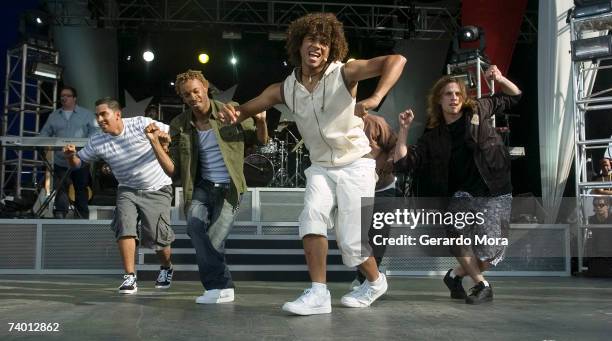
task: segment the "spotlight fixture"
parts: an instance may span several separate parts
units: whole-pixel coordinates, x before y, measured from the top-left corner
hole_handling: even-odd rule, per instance
[[[287,38],[287,34],[284,32],[269,32],[268,35],[268,40],[273,41],[285,41]]]
[[[198,56],[198,61],[203,64],[205,64],[209,62],[210,58],[208,54],[204,53],[200,53]]]
[[[238,61],[236,57],[234,56],[232,56],[230,60],[230,62],[232,65],[236,65]]]
[[[61,79],[63,71],[63,67],[59,65],[55,64],[39,62],[32,63],[31,74],[33,75],[42,78],[57,80]]]
[[[154,60],[155,56],[153,52],[149,50],[146,50],[143,54],[142,56],[145,62],[150,62]]]
[[[571,41],[571,51],[572,61],[580,61],[600,58],[612,56],[612,36],[608,35]]]
[[[469,42],[478,40],[480,37],[481,28],[474,26],[462,26],[464,27],[460,28],[458,33],[457,34],[459,41],[464,42]]]
[[[607,1],[597,0],[574,0],[575,8],[571,10],[571,14],[575,18],[581,18],[585,17],[594,16],[607,13],[612,11],[612,2],[608,0]]]
[[[19,20],[19,25],[18,32],[19,30],[21,40],[29,44],[47,48],[51,48],[53,47],[50,23],[51,21],[49,13],[39,10],[27,10],[20,15]]]
[[[235,40],[239,40],[242,38],[241,33],[242,32],[228,31],[223,31],[222,34],[222,38],[224,39]]]
[[[456,63],[479,58],[486,60],[488,59],[484,53],[486,46],[485,32],[481,27],[473,26],[464,26],[458,30],[453,40],[453,53],[450,60],[450,63]],[[463,49],[460,48],[460,42],[474,42],[479,41],[479,48]]]

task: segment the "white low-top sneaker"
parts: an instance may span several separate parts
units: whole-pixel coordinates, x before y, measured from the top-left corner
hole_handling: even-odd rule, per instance
[[[208,290],[201,296],[196,298],[196,303],[201,304],[213,304],[233,302],[234,300],[234,288],[228,288],[226,289],[214,289]]]
[[[303,315],[326,314],[331,313],[331,296],[329,291],[325,289],[325,292],[316,292],[311,288],[304,290],[303,294],[294,301],[285,303],[282,307],[282,310],[298,315]]]
[[[345,295],[341,299],[341,304],[347,307],[358,308],[367,307],[371,305],[372,303],[386,292],[388,288],[387,280],[384,274],[380,273],[379,276],[381,276],[381,283],[375,286],[371,286],[367,280],[362,283],[359,287],[357,287],[351,292]]]

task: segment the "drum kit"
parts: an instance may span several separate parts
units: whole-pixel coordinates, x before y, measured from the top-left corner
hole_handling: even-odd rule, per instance
[[[305,187],[305,178],[304,171],[310,164],[309,156],[295,122],[283,120],[273,132],[269,141],[266,145],[256,147],[253,151],[244,158],[244,175],[248,187],[275,187],[296,188]],[[98,197],[108,192],[114,194],[117,187],[117,182],[107,164],[99,161],[94,167],[93,176],[94,191]]]
[[[255,153],[246,156],[244,160],[244,174],[248,187],[305,187],[305,180],[304,171],[309,165],[309,161],[308,154],[294,121],[281,121],[267,144],[256,148]]]

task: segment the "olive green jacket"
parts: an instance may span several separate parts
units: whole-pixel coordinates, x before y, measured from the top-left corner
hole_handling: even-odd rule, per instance
[[[252,119],[245,120],[239,125],[225,125],[218,121],[217,114],[223,103],[211,99],[211,114],[210,123],[218,142],[226,166],[231,179],[231,189],[228,193],[226,199],[235,209],[239,203],[240,194],[247,190],[246,182],[243,174],[244,148],[245,144],[250,145],[257,143],[257,136],[254,124]],[[194,186],[200,175],[198,133],[193,121],[191,108],[173,119],[170,124],[170,131],[171,141],[169,153],[177,171],[175,177],[180,176],[181,183],[183,188],[183,196],[186,212],[191,204]]]

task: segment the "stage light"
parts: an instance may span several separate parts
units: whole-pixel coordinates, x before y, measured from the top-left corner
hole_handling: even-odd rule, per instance
[[[581,61],[612,56],[612,36],[608,35],[572,41],[571,46],[572,61]]]
[[[174,87],[175,85],[176,84],[172,81],[170,81],[169,84],[170,87]]]
[[[208,54],[204,53],[200,53],[198,56],[198,61],[203,64],[205,64],[209,62],[210,58]]]
[[[32,66],[31,70],[31,74],[38,77],[49,79],[57,80],[61,79],[63,69],[60,65],[40,62],[35,62]]]
[[[284,67],[287,67],[288,65],[287,61],[284,60],[282,63],[283,68]]]
[[[241,33],[242,32],[228,31],[223,31],[222,34],[222,38],[224,39],[235,40],[239,40],[242,38]]]
[[[126,61],[130,61],[132,57],[130,56],[132,55],[127,55],[126,57]]]
[[[142,56],[145,61],[146,62],[150,62],[154,60],[155,56],[153,52],[149,50],[146,50],[143,54]]]
[[[230,62],[232,65],[236,65],[238,61],[236,57],[232,56],[230,60]]]
[[[581,18],[585,17],[594,16],[607,13],[612,11],[612,4],[610,0],[605,1],[599,0],[574,0],[575,8],[571,12],[574,18]]]
[[[484,53],[486,46],[485,32],[482,28],[475,26],[464,26],[459,29],[453,39],[452,47],[453,51],[449,62],[452,64],[473,60],[480,58],[488,62],[488,58]],[[474,42],[476,41],[480,42],[478,48],[460,49],[460,42]]]
[[[479,27],[473,26],[465,26],[460,28],[458,32],[458,37],[461,42],[470,42],[478,40],[480,37],[481,30]]]
[[[49,24],[51,20],[50,21],[49,13],[39,10],[26,10],[19,18],[19,32],[21,36],[20,38],[25,42],[32,45],[36,45],[40,47],[52,48],[51,29]]]
[[[287,38],[287,34],[284,32],[269,32],[268,35],[268,39],[271,41],[285,41]]]

